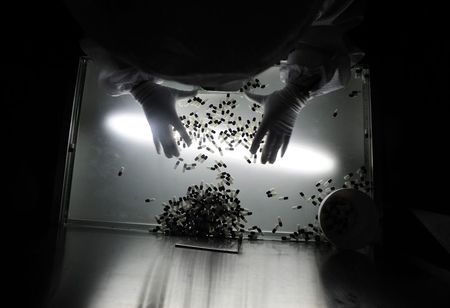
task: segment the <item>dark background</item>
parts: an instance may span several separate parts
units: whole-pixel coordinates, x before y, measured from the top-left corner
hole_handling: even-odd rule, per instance
[[[376,255],[382,265],[401,264],[403,255],[416,255],[448,270],[448,255],[410,214],[408,208],[419,208],[450,215],[450,205],[445,200],[447,192],[445,149],[446,143],[447,98],[449,63],[448,34],[444,27],[446,20],[442,15],[443,10],[430,4],[419,3],[404,7],[393,7],[388,5],[369,3],[365,20],[350,36],[367,54],[364,62],[370,64],[372,89],[376,199],[384,208],[385,242]],[[39,302],[44,299],[53,268],[58,210],[57,201],[61,168],[79,57],[82,53],[77,44],[83,33],[61,2],[52,2],[45,4],[33,5],[22,3],[3,9],[2,28],[3,74],[2,121],[4,126],[3,151],[7,155],[3,162],[4,202],[2,199],[5,244],[4,256],[8,256],[4,271],[12,274],[4,277],[12,291],[8,293],[16,307],[39,307]]]

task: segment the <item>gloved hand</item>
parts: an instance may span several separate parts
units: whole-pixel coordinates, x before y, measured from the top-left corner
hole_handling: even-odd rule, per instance
[[[267,133],[267,137],[262,152],[261,161],[264,165],[268,161],[274,163],[279,150],[281,147],[281,156],[283,156],[287,148],[298,113],[304,107],[309,96],[308,90],[297,85],[288,83],[282,90],[276,91],[268,95],[259,95],[245,92],[246,97],[251,100],[264,105],[264,116],[260,126],[253,140],[250,150],[251,154],[256,154],[263,138]]]
[[[170,158],[174,156],[179,157],[179,152],[170,126],[173,126],[180,134],[188,146],[192,143],[191,139],[178,116],[175,107],[176,100],[196,95],[197,90],[187,91],[183,91],[163,86],[150,81],[146,81],[137,86],[130,91],[136,100],[142,104],[146,116],[152,130],[154,144],[158,154],[160,154],[162,145],[166,157]]]

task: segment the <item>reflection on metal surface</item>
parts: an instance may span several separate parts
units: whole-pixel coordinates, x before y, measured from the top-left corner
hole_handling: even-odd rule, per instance
[[[240,254],[221,253],[217,252],[175,248],[173,244],[180,242],[180,238],[158,236],[128,232],[70,228],[67,233],[61,282],[54,295],[50,307],[79,308],[112,308],[183,307],[188,308],[231,307],[235,308],[246,307],[327,307],[317,266],[331,252],[329,247],[312,245],[260,241],[252,242],[244,241]]]
[[[188,238],[180,241],[175,244],[175,247],[203,250],[218,252],[233,253],[239,253],[240,246],[242,241],[235,239],[212,239],[204,238],[192,239]]]
[[[374,266],[367,256],[352,250],[343,250],[335,253],[329,256],[323,263],[320,268],[320,275],[323,286],[329,307],[340,307],[345,308],[358,307],[362,308],[389,307],[396,307],[388,304],[383,300],[377,275]]]
[[[392,268],[386,273],[379,273],[370,255],[348,250],[336,251],[328,246],[299,243],[285,243],[269,241],[243,241],[240,255],[188,249],[178,249],[173,246],[182,239],[125,231],[102,230],[83,227],[70,227],[65,230],[65,240],[58,255],[62,257],[60,269],[55,272],[55,286],[49,304],[44,307],[53,308],[179,308],[208,308],[212,307],[253,308],[291,307],[310,308],[439,307],[447,308],[450,301],[447,283],[432,280],[422,272],[411,271],[401,268],[399,272]]]

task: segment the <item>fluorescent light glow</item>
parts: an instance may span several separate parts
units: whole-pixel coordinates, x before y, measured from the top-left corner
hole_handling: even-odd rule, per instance
[[[108,116],[106,120],[106,126],[111,130],[118,135],[127,139],[143,143],[153,144],[153,140],[152,135],[151,128],[143,112],[142,113],[114,114]]]
[[[311,146],[302,145],[291,142],[288,147],[286,153],[282,159],[279,155],[274,165],[276,166],[278,164],[284,169],[290,169],[293,171],[304,173],[328,173],[332,171],[335,167],[335,161],[331,155]]]
[[[331,172],[335,167],[335,161],[332,156],[316,148],[291,142],[288,147],[286,152],[283,158],[281,158],[280,151],[274,164],[266,163],[264,166],[260,161],[261,153],[258,153],[257,160],[257,164],[253,164],[253,159],[248,150],[241,146],[237,147],[234,151],[224,151],[224,157],[221,157],[217,150],[211,145],[208,146],[216,151],[211,157],[218,160],[226,157],[227,160],[231,159],[239,161],[244,165],[248,165],[248,163],[243,156],[250,158],[253,167],[264,168],[270,171],[277,171],[281,169],[283,171],[308,174],[325,173]],[[189,151],[193,148],[197,154],[196,143],[194,147],[190,146]],[[207,153],[209,157],[211,155]]]
[[[216,152],[213,154],[204,149],[201,152],[208,155],[210,158],[219,160],[222,159],[227,161],[231,160],[240,162],[244,165],[248,164],[244,157],[247,156],[251,161],[254,168],[264,168],[270,171],[277,171],[281,169],[286,172],[291,172],[308,174],[325,173],[333,172],[336,163],[333,156],[319,149],[314,147],[291,142],[283,158],[279,154],[275,163],[271,164],[268,163],[264,165],[260,163],[260,159],[261,153],[258,153],[257,164],[253,164],[253,159],[247,149],[240,145],[232,151],[225,151],[225,143],[221,146],[225,157],[221,156],[218,151],[212,144],[203,143]],[[118,135],[130,140],[145,144],[149,146],[153,147],[153,142],[151,129],[144,114],[114,114],[109,116],[106,121],[107,127]],[[181,156],[189,160],[197,156],[200,152],[197,148],[198,144],[194,141],[190,147],[185,149],[179,148]],[[180,137],[176,131],[174,137]]]

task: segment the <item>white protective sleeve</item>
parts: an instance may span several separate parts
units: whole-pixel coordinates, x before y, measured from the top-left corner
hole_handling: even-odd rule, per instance
[[[291,83],[303,87],[312,79],[317,80],[312,87],[309,88],[309,99],[340,89],[345,86],[350,78],[350,68],[360,61],[365,54],[349,44],[345,37],[345,32],[357,25],[362,19],[362,11],[358,4],[355,0],[326,0],[324,4],[313,24],[304,33],[298,43],[295,50],[290,54],[287,63],[281,65],[280,72],[280,80],[285,83]]]
[[[90,39],[84,39],[79,43],[82,49],[94,62],[100,68],[99,78],[98,80],[101,87],[111,96],[119,96],[127,94],[136,86],[146,81],[151,81],[159,84],[159,81],[151,75],[144,72],[124,63],[119,60],[112,57],[108,51]]]

